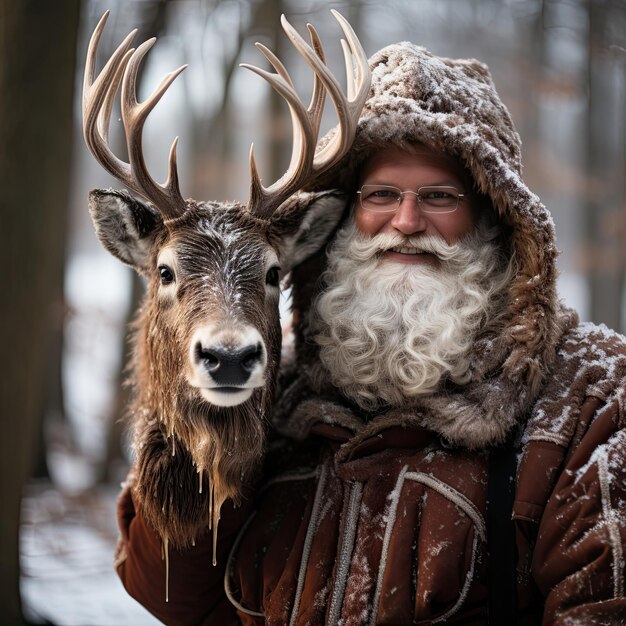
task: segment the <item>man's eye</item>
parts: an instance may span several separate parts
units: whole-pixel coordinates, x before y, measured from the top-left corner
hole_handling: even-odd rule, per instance
[[[174,273],[169,267],[165,265],[161,265],[158,269],[160,277],[161,283],[162,285],[166,285],[171,284],[174,280]]]
[[[385,204],[397,201],[400,195],[397,191],[386,189],[380,189],[364,193],[363,201],[376,204]]]
[[[266,284],[275,287],[279,286],[280,278],[279,274],[280,268],[277,266],[273,266],[267,271],[266,276]]]

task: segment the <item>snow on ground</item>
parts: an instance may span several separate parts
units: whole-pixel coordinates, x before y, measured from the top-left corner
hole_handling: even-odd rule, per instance
[[[22,573],[21,588],[24,610],[28,618],[35,622],[51,623],[57,626],[150,626],[161,623],[127,595],[113,569],[112,562],[117,533],[115,510],[116,487],[100,488],[78,496],[64,496],[48,482],[31,484],[24,497],[20,543]]]

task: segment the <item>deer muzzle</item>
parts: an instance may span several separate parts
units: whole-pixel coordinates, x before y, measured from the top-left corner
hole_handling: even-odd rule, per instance
[[[190,384],[195,387],[206,401],[218,406],[235,406],[249,399],[255,388],[265,386],[265,373],[267,361],[267,351],[261,335],[255,328],[248,326],[237,330],[219,331],[213,326],[206,326],[196,330],[191,340],[190,353],[191,369]]]

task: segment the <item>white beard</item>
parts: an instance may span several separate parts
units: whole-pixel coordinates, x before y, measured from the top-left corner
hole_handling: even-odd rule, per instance
[[[452,246],[439,237],[412,237],[384,234],[372,238],[361,235],[352,222],[340,230],[330,251],[328,268],[324,275],[327,288],[314,303],[312,321],[314,339],[320,347],[320,358],[323,369],[314,370],[314,380],[328,380],[364,409],[374,409],[382,405],[403,405],[418,396],[433,393],[444,377],[460,385],[470,380],[470,351],[475,338],[508,284],[513,267],[512,262],[503,270],[503,262],[496,239],[499,232],[480,226],[470,235]],[[439,257],[438,265],[421,264],[411,265],[395,262],[382,258],[382,251],[401,245],[414,247]]]

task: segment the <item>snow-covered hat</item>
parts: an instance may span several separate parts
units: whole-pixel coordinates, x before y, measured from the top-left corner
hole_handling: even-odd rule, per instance
[[[514,250],[517,255],[526,253],[533,257],[531,277],[542,273],[539,266],[553,270],[557,252],[551,215],[521,179],[521,141],[508,111],[498,96],[487,66],[474,59],[452,59],[435,56],[423,48],[407,41],[385,47],[371,57],[372,81],[370,93],[361,115],[355,140],[350,151],[316,186],[336,186],[352,192],[356,174],[364,161],[375,151],[391,145],[401,147],[416,143],[421,143],[454,157],[471,173],[478,190],[490,197],[495,208],[503,221],[528,234],[524,238],[524,250]],[[338,129],[332,129],[322,140],[322,145],[329,141]]]

